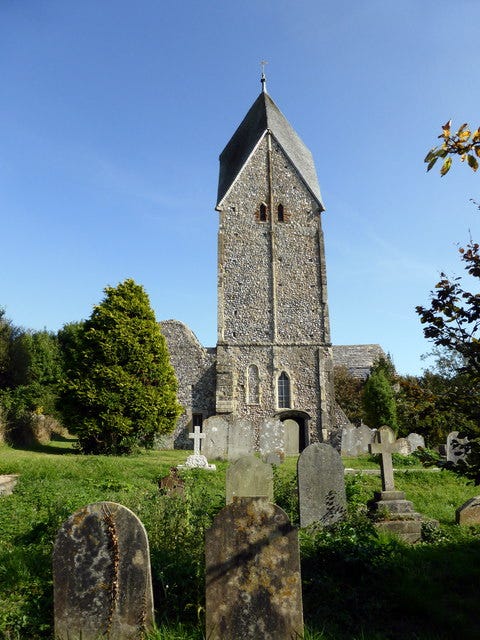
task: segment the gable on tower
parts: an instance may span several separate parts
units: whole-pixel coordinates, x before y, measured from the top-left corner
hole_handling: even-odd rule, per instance
[[[301,178],[319,206],[320,211],[324,210],[316,171],[311,153],[266,91],[262,91],[220,155],[220,166],[217,203],[218,208],[236,180],[252,154],[265,135],[268,130],[275,139],[298,172]]]

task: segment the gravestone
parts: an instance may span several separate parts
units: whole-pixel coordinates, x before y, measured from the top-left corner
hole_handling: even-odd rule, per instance
[[[447,437],[446,450],[446,457],[447,461],[456,464],[460,460],[464,460],[466,456],[464,445],[468,443],[468,438],[458,438],[459,431],[454,431],[449,433]]]
[[[355,457],[357,454],[357,447],[356,428],[351,424],[347,424],[342,428],[341,445],[341,455],[347,457]]]
[[[259,449],[261,457],[266,461],[278,464],[284,460],[285,453],[284,430],[283,423],[278,419],[272,418],[264,421],[260,428],[259,441]]]
[[[242,419],[234,419],[229,427],[228,434],[228,460],[234,460],[247,455],[252,454],[255,449],[254,427],[248,420],[240,418]]]
[[[202,426],[205,437],[203,441],[202,450],[206,458],[212,460],[216,459],[221,460],[226,460],[228,452],[228,438],[229,424],[222,416],[212,416],[204,421]]]
[[[395,441],[395,445],[394,452],[405,456],[410,455],[411,451],[411,449],[409,441],[405,438],[399,438]]]
[[[412,452],[420,448],[425,448],[425,441],[423,436],[419,434],[415,433],[410,433],[407,437]]]
[[[262,498],[239,498],[225,507],[215,518],[213,525],[206,533],[206,638],[213,640],[288,640],[303,636],[303,618],[298,536],[283,510]]]
[[[84,507],[71,516],[63,525],[57,534],[53,555],[55,638],[59,640],[97,640],[101,637],[123,640],[141,639],[142,633],[153,627],[153,603],[148,540],[144,527],[136,515],[124,506],[111,502],[99,502]]]
[[[460,525],[480,525],[480,495],[472,498],[466,502],[460,507],[456,511],[456,523]]]
[[[382,491],[374,493],[374,500],[369,503],[371,511],[385,514],[382,520],[375,523],[377,527],[398,535],[403,541],[414,543],[421,540],[421,515],[413,511],[413,503],[405,499],[405,492],[395,490],[392,460],[392,452],[396,451],[395,434],[389,426],[381,426],[375,434],[375,442],[369,447],[372,454],[381,453],[380,467],[381,465]]]
[[[17,483],[19,476],[18,474],[10,474],[6,475],[0,475],[0,496],[4,496],[11,495]]]
[[[273,502],[273,471],[271,465],[264,462],[253,455],[249,455],[238,459],[229,465],[226,472],[226,503],[228,504],[238,497],[265,497],[268,501]]]
[[[288,456],[298,455],[299,451],[300,437],[300,428],[298,422],[292,419],[287,419],[283,421],[284,433],[284,441],[285,455]]]
[[[314,443],[305,448],[300,455],[297,464],[300,523],[301,527],[305,527],[314,522],[318,522],[324,525],[330,525],[343,518],[346,513],[346,497],[344,475],[344,470],[340,454],[330,445],[323,443]]]
[[[356,455],[361,455],[369,452],[369,447],[373,440],[373,432],[366,424],[361,424],[355,431],[355,439]]]

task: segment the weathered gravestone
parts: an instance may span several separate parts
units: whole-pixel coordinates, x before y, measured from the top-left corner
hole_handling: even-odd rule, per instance
[[[234,460],[247,455],[252,454],[255,449],[254,427],[247,419],[234,419],[229,427],[228,434],[228,460]]]
[[[480,495],[472,498],[466,502],[460,507],[456,511],[456,523],[460,525],[480,525]]]
[[[300,523],[302,528],[314,522],[318,522],[324,525],[330,525],[343,518],[346,513],[346,497],[343,465],[339,453],[330,445],[323,443],[314,443],[305,448],[300,455],[297,463]]]
[[[113,640],[131,640],[141,638],[143,633],[153,626],[153,602],[148,541],[143,525],[134,513],[122,505],[111,502],[99,502],[80,509],[63,524],[56,538],[53,557],[55,640],[97,640],[104,637]]]
[[[341,455],[348,457],[355,457],[357,453],[356,428],[351,424],[347,424],[342,428],[341,443]]]
[[[227,460],[228,448],[228,438],[229,424],[222,416],[212,416],[204,421],[202,426],[204,437],[202,451],[206,458],[212,460],[216,459],[223,460]]]
[[[412,452],[420,448],[425,448],[425,441],[423,436],[419,434],[415,433],[410,433],[407,437],[407,439],[410,445],[410,448]]]
[[[283,510],[262,498],[239,498],[225,508],[216,516],[212,527],[206,533],[206,638],[213,640],[288,640],[303,636],[303,618],[298,536]]]
[[[406,456],[410,455],[411,451],[410,443],[409,442],[407,438],[398,438],[395,443],[395,445],[394,452],[399,454],[402,455]]]
[[[259,449],[262,459],[272,463],[279,464],[284,461],[285,453],[284,430],[283,424],[279,419],[273,418],[264,421],[260,428],[259,441]]]
[[[458,438],[459,432],[454,430],[453,432],[449,433],[447,437],[446,450],[446,458],[448,462],[451,462],[456,465],[458,461],[466,459],[465,445],[468,443],[468,438]]]
[[[392,452],[396,451],[395,434],[389,426],[382,426],[375,434],[375,441],[370,447],[371,454],[381,453],[380,467],[381,465],[382,491],[374,493],[374,499],[369,505],[372,511],[383,513],[383,519],[377,523],[378,527],[396,534],[405,541],[413,543],[421,540],[421,516],[413,510],[413,503],[405,499],[405,492],[395,490],[392,460]]]
[[[253,455],[249,455],[238,459],[229,465],[226,472],[226,503],[228,504],[238,497],[264,497],[273,503],[273,471],[271,465],[262,461]]]
[[[362,455],[360,454],[368,453],[370,444],[373,442],[373,437],[374,433],[366,424],[361,424],[355,431],[355,435],[356,455]]]

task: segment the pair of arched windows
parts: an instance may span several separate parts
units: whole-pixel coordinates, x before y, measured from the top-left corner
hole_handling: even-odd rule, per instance
[[[259,371],[257,365],[251,363],[247,370],[247,404],[259,404],[260,400],[260,380]],[[291,398],[290,379],[287,373],[282,371],[277,380],[277,398],[278,408],[291,408]]]
[[[266,222],[268,219],[268,208],[265,203],[261,203],[259,211],[259,220],[262,222]],[[285,220],[284,212],[284,208],[283,204],[279,204],[277,208],[277,222],[284,222]]]

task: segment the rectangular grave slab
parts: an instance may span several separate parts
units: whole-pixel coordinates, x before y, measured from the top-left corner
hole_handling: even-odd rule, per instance
[[[205,436],[202,446],[202,452],[208,460],[226,460],[228,456],[228,442],[229,424],[222,416],[213,416],[203,421],[202,429]]]
[[[210,640],[290,640],[303,637],[303,619],[298,540],[297,531],[291,526],[285,511],[261,498],[239,498],[222,510],[216,517],[212,527],[206,533],[206,637]]]
[[[245,419],[234,419],[230,426],[228,433],[228,460],[234,460],[253,453],[255,449],[255,445],[254,428],[251,422]]]
[[[145,631],[153,627],[153,602],[148,541],[143,525],[134,513],[122,505],[111,502],[100,502],[86,506],[75,513],[62,525],[55,542],[53,559],[55,638],[59,640],[97,640],[101,638],[120,640],[139,640]]]
[[[305,527],[315,522],[325,525],[330,525],[345,517],[347,508],[343,464],[339,453],[332,447],[325,443],[314,443],[305,448],[300,454],[297,465],[300,520],[301,527]]]
[[[283,462],[285,455],[285,450],[284,427],[283,423],[277,419],[273,418],[264,421],[260,428],[259,439],[259,448],[262,459],[274,461],[276,459],[277,463]]]

